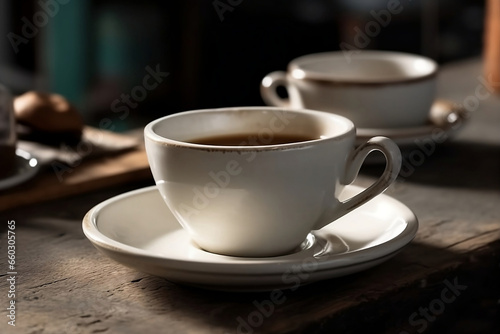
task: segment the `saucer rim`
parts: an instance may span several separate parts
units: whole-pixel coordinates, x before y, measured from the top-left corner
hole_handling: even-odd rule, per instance
[[[228,274],[236,276],[263,275],[271,275],[282,274],[291,265],[305,258],[298,256],[306,251],[275,257],[243,258],[212,254],[216,257],[222,257],[228,262],[215,262],[209,261],[177,259],[163,255],[153,254],[146,250],[119,242],[101,233],[97,225],[99,212],[110,204],[125,198],[158,191],[156,186],[149,186],[124,193],[110,198],[100,203],[89,210],[83,219],[82,226],[84,234],[94,246],[122,264],[137,269],[138,266],[132,266],[119,259],[125,255],[132,256],[141,260],[142,264],[148,264],[160,268],[173,268],[177,271],[202,273],[206,275],[213,275]],[[375,199],[389,201],[396,205],[400,208],[406,227],[396,236],[380,244],[366,248],[342,253],[322,256],[316,259],[317,266],[315,271],[321,271],[342,268],[376,260],[401,249],[414,239],[418,229],[418,220],[412,210],[397,200],[385,194],[381,194]],[[359,191],[365,188],[349,185],[345,186]],[[179,224],[179,229],[183,228]]]
[[[16,164],[18,165],[14,174],[9,176],[5,178],[0,179],[0,191],[8,189],[23,183],[29,180],[35,176],[38,172],[40,168],[40,161],[31,153],[23,149],[17,148],[16,151]],[[36,164],[33,167],[29,162],[34,159]]]
[[[469,119],[464,114],[463,107],[457,105],[451,101],[446,99],[436,99],[433,103],[430,109],[439,104],[448,106],[449,111],[455,111],[458,116],[458,120],[452,123],[446,123],[440,124],[430,118],[427,124],[408,127],[380,128],[356,128],[356,140],[358,144],[367,140],[374,136],[386,136],[388,137],[399,145],[413,145],[415,140],[426,138],[433,135],[433,131],[437,130],[441,130],[450,136],[454,134],[463,128]]]

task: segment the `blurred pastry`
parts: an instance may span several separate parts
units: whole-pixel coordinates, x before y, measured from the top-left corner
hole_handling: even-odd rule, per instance
[[[81,137],[84,125],[82,117],[74,106],[69,103],[69,101],[62,96],[57,94],[51,94],[31,91],[14,98],[14,107],[15,117],[17,121],[17,130],[19,139],[23,139],[56,145],[63,142],[69,144],[77,143]]]

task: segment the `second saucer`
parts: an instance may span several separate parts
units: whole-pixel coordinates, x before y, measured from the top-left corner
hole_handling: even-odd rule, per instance
[[[439,99],[435,101],[430,110],[427,123],[421,126],[398,128],[357,128],[357,144],[360,144],[369,138],[379,135],[388,137],[394,141],[401,148],[409,147],[417,145],[420,141],[432,141],[437,144],[440,144],[454,136],[467,123],[468,119],[467,113],[463,107],[448,100]]]

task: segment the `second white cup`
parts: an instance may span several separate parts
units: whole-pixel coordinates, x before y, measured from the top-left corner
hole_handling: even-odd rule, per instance
[[[413,54],[384,51],[358,51],[349,53],[342,51],[311,54],[293,60],[289,63],[287,72],[273,72],[264,77],[261,83],[261,95],[266,104],[273,106],[313,109],[335,113],[350,118],[358,128],[391,128],[410,127],[424,125],[428,120],[431,106],[435,99],[437,64],[431,59]],[[286,87],[289,97],[281,98],[275,90],[280,86]]]

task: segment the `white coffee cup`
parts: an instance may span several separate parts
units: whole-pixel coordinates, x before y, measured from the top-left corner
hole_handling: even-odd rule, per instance
[[[152,173],[162,197],[180,223],[199,247],[209,252],[237,256],[273,256],[288,253],[300,246],[311,230],[320,229],[381,193],[394,181],[400,171],[401,159],[399,148],[388,138],[376,137],[355,149],[355,127],[351,121],[343,117],[325,112],[264,107],[241,107],[190,111],[170,115],[151,122],[145,128],[145,145]],[[343,187],[353,182],[366,156],[373,150],[382,151],[387,159],[386,169],[375,183],[361,193],[345,201],[338,200]],[[200,144],[200,138],[216,143],[214,137],[234,136],[233,144]],[[285,138],[286,144],[269,144],[284,136],[299,137],[304,140]]]
[[[287,72],[273,72],[264,77],[261,83],[261,96],[267,105],[318,110],[336,113],[351,119],[358,128],[391,128],[419,126],[427,122],[431,106],[435,99],[437,63],[428,58],[413,54],[385,51],[358,51],[352,52],[330,52],[306,55],[293,60],[289,63]],[[280,86],[286,87],[289,97],[281,98],[275,90]]]

